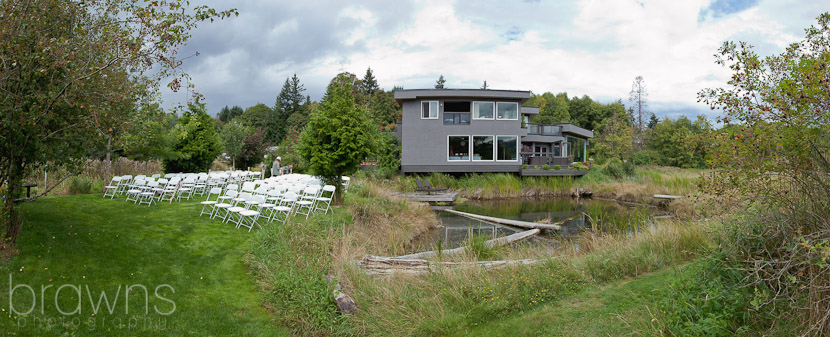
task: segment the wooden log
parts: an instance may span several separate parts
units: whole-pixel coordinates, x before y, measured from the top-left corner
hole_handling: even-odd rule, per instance
[[[443,211],[477,220],[479,220],[491,222],[523,228],[540,229],[558,230],[562,229],[560,225],[563,222],[559,222],[559,224],[542,224],[531,222],[499,218],[468,213],[454,210],[445,210]]]
[[[425,259],[403,259],[391,257],[383,257],[367,255],[358,263],[369,275],[386,275],[396,273],[419,275],[450,267],[477,267],[489,269],[493,269],[516,265],[525,265],[534,264],[543,261],[536,259],[514,260],[486,261],[464,262],[432,262]]]
[[[532,230],[525,231],[494,239],[486,241],[485,244],[488,247],[493,247],[505,245],[528,238],[539,233],[541,229],[530,229]],[[437,255],[437,251],[427,251],[429,252],[424,252],[405,255],[394,257],[394,259],[400,259],[404,260],[411,259],[419,259],[428,258]],[[443,255],[450,255],[464,252],[469,247],[465,246],[457,248],[443,250],[439,253]]]
[[[680,196],[670,195],[666,195],[656,194],[652,196],[657,199],[671,199],[669,200],[679,199],[682,197]]]

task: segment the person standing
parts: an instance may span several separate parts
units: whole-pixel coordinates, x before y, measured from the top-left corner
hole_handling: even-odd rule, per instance
[[[272,176],[278,175],[282,175],[281,158],[282,157],[277,156],[272,164]]]

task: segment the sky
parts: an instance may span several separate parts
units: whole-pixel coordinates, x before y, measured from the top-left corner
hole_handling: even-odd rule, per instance
[[[237,105],[246,108],[261,102],[272,107],[285,79],[296,73],[313,101],[321,100],[327,84],[336,74],[347,70],[361,78],[370,66],[382,89],[402,86],[406,89],[432,88],[440,75],[445,76],[447,88],[479,88],[486,80],[490,89],[529,90],[535,93],[567,92],[569,97],[586,95],[605,104],[620,99],[627,105],[634,77],[643,76],[648,93],[648,109],[660,118],[705,115],[713,120],[719,114],[697,101],[697,92],[704,88],[724,87],[732,73],[715,63],[715,54],[724,41],[744,41],[754,46],[760,55],[772,55],[804,37],[804,31],[830,4],[828,0],[785,1],[781,0],[500,0],[437,1],[379,0],[354,1],[280,0],[194,1],[190,4],[205,4],[217,9],[237,8],[240,16],[201,25],[193,31],[189,43],[179,51],[186,59],[183,66],[196,90],[205,96],[209,113],[214,115],[223,107]],[[165,108],[185,103],[189,95],[183,91],[175,93],[163,86],[162,93]]]

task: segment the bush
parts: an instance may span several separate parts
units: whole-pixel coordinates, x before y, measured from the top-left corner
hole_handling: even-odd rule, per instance
[[[528,169],[529,167],[529,165],[527,164],[523,164],[521,167],[521,169]]]
[[[84,177],[77,176],[70,179],[68,189],[68,193],[73,195],[78,194],[88,194],[93,193],[95,185],[96,185],[94,181],[88,178]]]
[[[616,179],[620,179],[626,176],[622,161],[617,158],[612,158],[606,164],[602,171],[605,174]]]
[[[685,336],[732,336],[765,329],[762,325],[771,323],[772,315],[758,315],[759,304],[772,294],[765,286],[747,287],[744,283],[745,274],[738,265],[728,265],[724,258],[715,255],[704,258],[684,269],[670,282],[669,289],[662,293],[658,299],[656,312],[657,326],[664,335]]]
[[[588,170],[588,167],[581,163],[577,162],[572,165],[572,168],[575,170]]]
[[[554,166],[554,170],[561,170],[561,165],[557,164],[555,165]]]
[[[542,170],[549,170],[551,169],[550,165],[546,164],[545,163],[542,167]]]
[[[635,165],[630,161],[624,161],[622,166],[624,174],[627,176],[631,176],[634,175],[635,171]]]
[[[652,150],[642,150],[644,151],[635,152],[630,156],[629,161],[636,165],[660,165],[662,161],[662,157],[659,152]]]

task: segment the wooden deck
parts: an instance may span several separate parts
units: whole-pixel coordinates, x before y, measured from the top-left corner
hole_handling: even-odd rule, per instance
[[[414,201],[433,203],[454,203],[458,196],[458,192],[447,192],[433,193],[429,194],[421,192],[411,192],[407,193],[395,193],[395,195],[398,195]]]
[[[521,169],[521,176],[567,176],[578,177],[587,174],[588,170],[557,170],[525,169]]]

